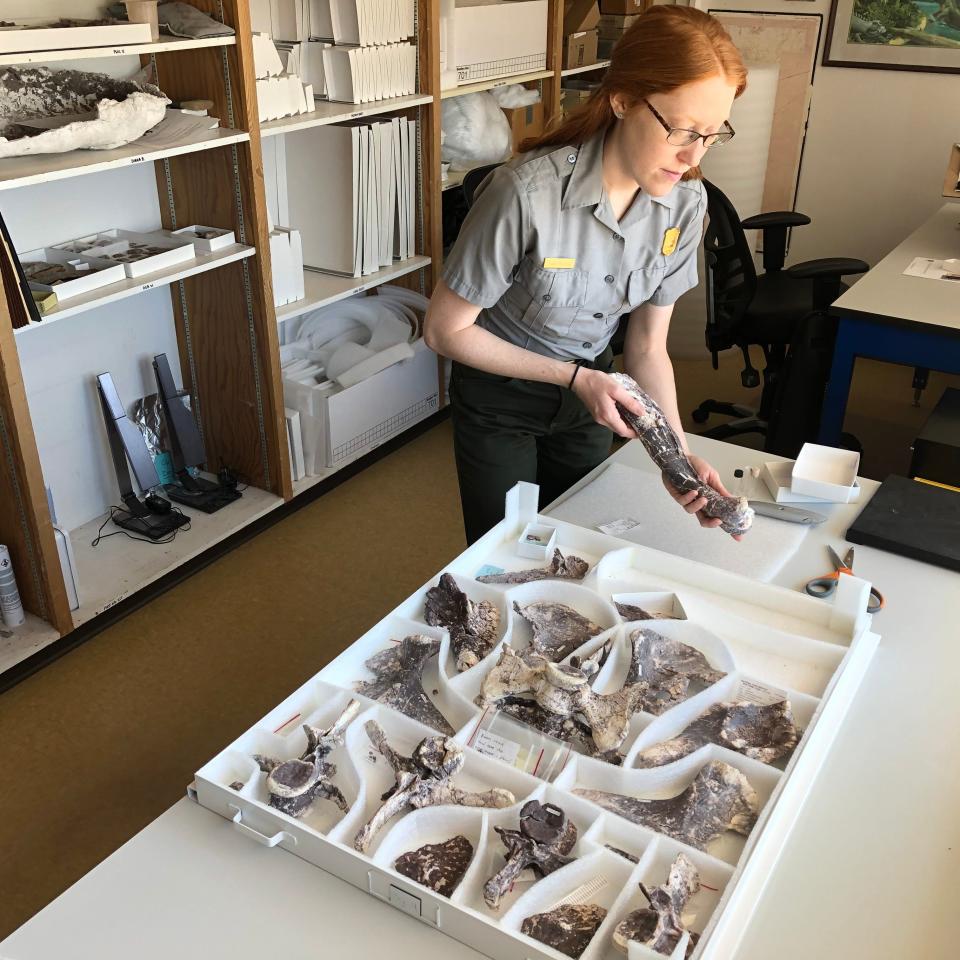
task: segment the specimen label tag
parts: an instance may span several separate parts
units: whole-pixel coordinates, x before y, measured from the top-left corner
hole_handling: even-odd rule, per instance
[[[629,517],[612,520],[607,523],[598,525],[597,529],[611,536],[618,536],[640,525],[640,521]]]
[[[493,576],[501,574],[505,572],[504,568],[489,564],[485,564],[479,568],[474,577],[475,579],[484,576]]]
[[[576,262],[576,258],[565,258],[549,257],[544,259],[543,264],[543,269],[574,269]]]
[[[739,700],[755,703],[759,705],[769,705],[786,700],[787,696],[785,692],[776,688],[748,679],[740,680],[737,696]]]
[[[473,747],[480,753],[498,759],[511,765],[515,765],[521,749],[520,744],[485,729],[478,732]]]
[[[674,253],[677,247],[680,236],[680,232],[679,228],[672,227],[665,232],[662,245],[662,253],[668,256]]]

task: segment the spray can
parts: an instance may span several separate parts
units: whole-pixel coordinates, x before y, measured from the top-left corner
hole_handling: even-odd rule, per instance
[[[7,627],[18,627],[24,623],[25,617],[14,575],[12,563],[8,548],[0,543],[0,616]]]

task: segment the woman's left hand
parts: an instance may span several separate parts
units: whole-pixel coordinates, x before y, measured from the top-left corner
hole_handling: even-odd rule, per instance
[[[707,528],[719,527],[723,521],[719,518],[711,517],[702,512],[707,503],[707,497],[699,496],[696,491],[678,492],[668,480],[666,473],[662,473],[662,481],[669,494],[689,513],[695,514],[701,526]],[[723,496],[732,496],[723,484],[716,469],[701,457],[688,453],[687,457],[702,482],[711,487]],[[739,534],[733,537],[737,540],[743,539]]]

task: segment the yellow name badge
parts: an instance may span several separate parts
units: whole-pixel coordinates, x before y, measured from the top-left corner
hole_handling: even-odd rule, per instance
[[[661,251],[663,254],[668,256],[674,253],[677,247],[680,236],[680,232],[679,228],[669,228],[664,235]]]
[[[543,269],[574,269],[576,262],[576,258],[544,258],[543,265]]]

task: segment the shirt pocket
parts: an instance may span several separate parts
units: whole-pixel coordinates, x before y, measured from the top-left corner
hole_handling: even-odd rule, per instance
[[[660,285],[666,273],[666,264],[656,264],[634,270],[629,274],[623,312],[628,312],[649,301]]]
[[[522,326],[529,332],[558,338],[567,336],[579,311],[583,309],[587,293],[588,275],[586,271],[573,269],[549,270],[525,262],[518,273],[517,282],[529,293],[529,300],[521,320]]]

